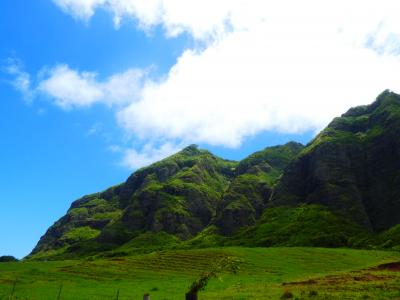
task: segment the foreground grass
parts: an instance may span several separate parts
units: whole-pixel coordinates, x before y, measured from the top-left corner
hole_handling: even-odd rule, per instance
[[[190,285],[201,273],[210,269],[217,261],[226,256],[234,257],[239,261],[240,269],[237,274],[223,274],[220,279],[211,280],[206,290],[200,293],[200,299],[280,299],[284,294],[289,297],[304,299],[400,299],[400,272],[395,268],[372,268],[382,264],[400,261],[400,253],[379,251],[362,250],[312,248],[244,248],[237,247],[194,250],[168,251],[106,260],[78,261],[1,263],[0,268],[0,300],[9,298],[13,294],[14,299],[57,299],[61,288],[61,299],[117,299],[117,292],[120,299],[142,299],[144,293],[150,292],[152,299],[183,299],[186,291]]]

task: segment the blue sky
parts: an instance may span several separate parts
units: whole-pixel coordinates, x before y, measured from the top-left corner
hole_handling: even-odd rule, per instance
[[[399,26],[395,12],[398,7],[395,1],[386,1],[394,9],[378,10],[374,1],[364,1],[362,14],[358,9],[358,0],[342,14],[345,1],[336,3],[335,7],[323,7],[311,0],[298,7],[291,0],[292,9],[287,10],[287,4],[273,5],[256,0],[250,4],[240,0],[203,1],[81,0],[6,0],[0,2],[0,131],[2,171],[0,177],[0,255],[10,254],[21,257],[29,253],[45,230],[65,213],[72,201],[86,194],[99,191],[125,180],[135,169],[171,154],[193,142],[225,158],[240,159],[256,150],[293,140],[306,143],[333,118],[352,106],[371,102],[385,88],[396,90],[399,85]]]

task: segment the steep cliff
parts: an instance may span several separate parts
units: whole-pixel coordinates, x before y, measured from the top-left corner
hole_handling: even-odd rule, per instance
[[[270,200],[270,206],[308,204],[320,204],[330,208],[334,212],[353,220],[370,230],[381,231],[400,223],[400,95],[385,90],[372,105],[353,108],[340,117],[334,119],[302,152],[299,157],[290,163],[286,169]]]

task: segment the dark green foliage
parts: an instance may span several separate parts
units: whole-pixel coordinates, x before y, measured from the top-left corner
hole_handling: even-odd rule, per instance
[[[0,256],[0,263],[9,262],[16,262],[19,260],[13,256],[8,256],[8,255],[6,256]]]
[[[379,239],[381,247],[386,248],[391,248],[396,250],[400,250],[400,224],[397,225],[382,233],[379,237]]]
[[[294,296],[292,292],[287,290],[286,289],[280,298],[281,299],[290,299],[294,298]]]

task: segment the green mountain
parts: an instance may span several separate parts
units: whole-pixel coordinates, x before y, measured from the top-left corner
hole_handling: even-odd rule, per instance
[[[55,223],[39,241],[32,254],[38,257],[44,254],[57,254],[66,252],[95,251],[111,249],[123,244],[145,232],[163,232],[173,235],[182,240],[189,239],[207,226],[215,216],[217,208],[234,175],[237,163],[221,159],[204,150],[200,150],[193,145],[170,157],[132,174],[124,184],[109,189],[104,192],[87,196],[74,202],[65,216]]]
[[[400,246],[399,231],[400,211],[400,96],[385,90],[372,105],[353,108],[339,118],[335,118],[317,137],[306,146],[293,142],[280,146],[270,147],[255,153],[239,162],[224,160],[193,145],[170,157],[137,171],[124,183],[97,194],[86,196],[74,202],[66,215],[49,228],[30,255],[31,259],[73,258],[89,255],[120,255],[137,251],[146,252],[168,248],[186,248],[231,245],[259,246],[394,247]]]
[[[302,152],[300,156],[289,164],[285,171],[270,200],[270,205],[274,206],[306,204],[321,204],[329,208],[334,212],[354,221],[369,230],[382,231],[400,223],[400,96],[385,90],[372,105],[353,108],[339,118],[335,118]]]
[[[63,257],[82,255],[115,249],[124,245],[129,248],[138,244],[152,246],[189,240],[210,225],[216,224],[222,231],[231,233],[237,228],[253,224],[265,208],[273,186],[285,167],[304,147],[296,143],[290,143],[283,146],[272,147],[256,153],[239,163],[222,159],[205,150],[200,150],[194,144],[174,155],[132,174],[124,184],[109,189],[103,192],[87,196],[74,202],[68,212],[46,232],[32,252],[31,257],[39,258],[48,256]],[[227,221],[229,217],[236,218],[234,224]],[[247,210],[241,213],[244,206]]]

